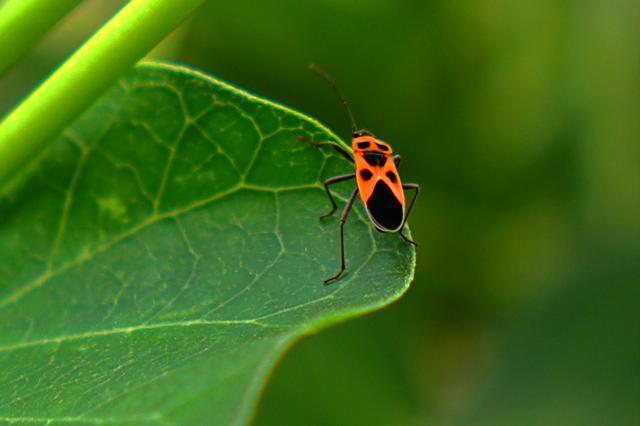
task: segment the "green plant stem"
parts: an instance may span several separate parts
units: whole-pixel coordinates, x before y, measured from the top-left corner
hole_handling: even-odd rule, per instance
[[[0,75],[4,72],[34,46],[41,37],[58,21],[79,4],[82,0],[55,0],[51,1],[33,0],[7,0],[0,8]]]
[[[124,72],[132,66],[150,50],[183,19],[205,0],[132,0],[64,63],[21,104],[0,123],[0,196],[5,191],[12,178],[22,167],[26,166],[45,148],[86,108],[94,101]]]

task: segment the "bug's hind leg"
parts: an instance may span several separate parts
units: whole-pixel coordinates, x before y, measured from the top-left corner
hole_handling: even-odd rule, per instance
[[[334,275],[325,279],[323,284],[327,285],[336,280],[340,278],[344,272],[346,268],[345,264],[344,245],[344,225],[347,219],[356,198],[358,192],[358,188],[355,188],[348,200],[345,206],[341,215],[340,222],[340,236],[341,258],[341,263],[340,270]]]
[[[399,233],[402,238],[408,243],[413,244],[416,248],[419,245],[414,241],[405,236],[403,232],[404,231],[404,227],[408,218],[410,214],[415,201],[420,191],[420,185],[412,183],[402,184],[403,189],[407,190],[412,188],[415,192],[407,210],[404,220],[402,228]]]
[[[325,145],[330,146],[333,148],[347,160],[353,163],[354,161],[353,157],[347,150],[337,143],[332,141],[315,142],[305,138],[305,137],[300,136],[296,139],[315,147],[320,147]]]
[[[415,245],[413,246],[418,247],[418,243],[410,239],[406,236],[404,234],[404,226],[403,228],[399,233],[399,234],[403,239],[405,241],[410,244]]]
[[[337,209],[337,205],[334,198],[329,189],[329,185],[345,181],[351,179],[355,177],[355,173],[351,173],[349,174],[341,175],[337,176],[327,179],[324,183],[324,187],[329,198],[332,204],[332,210],[324,215],[320,216],[320,219],[323,219],[332,215]]]
[[[418,184],[412,183],[407,183],[402,185],[403,190],[407,190],[411,189],[415,191],[404,218],[403,227],[406,222],[410,214],[415,201],[416,201],[418,195],[420,191],[420,187]]]

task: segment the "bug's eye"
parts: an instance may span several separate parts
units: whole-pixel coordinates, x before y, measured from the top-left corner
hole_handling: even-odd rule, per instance
[[[366,141],[364,142],[359,142],[357,143],[357,147],[360,149],[366,149],[370,147],[370,142],[366,142]]]
[[[397,177],[395,173],[391,171],[387,171],[386,174],[386,175],[392,183],[396,183],[397,181]]]
[[[373,175],[373,174],[370,170],[366,169],[364,169],[360,171],[360,175],[363,180],[367,181],[371,179]]]
[[[376,143],[376,145],[379,150],[384,152],[389,151],[389,147],[388,146]]]

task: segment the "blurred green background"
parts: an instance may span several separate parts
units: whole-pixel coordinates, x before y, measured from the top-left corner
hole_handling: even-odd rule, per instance
[[[347,118],[330,90],[306,68],[311,61],[322,65],[336,80],[349,98],[359,124],[390,143],[403,157],[402,180],[421,183],[423,190],[409,224],[419,244],[417,274],[411,290],[401,301],[382,311],[304,338],[285,358],[268,385],[255,424],[260,425],[640,425],[640,27],[640,3],[636,0],[511,1],[295,0],[232,1],[211,2],[154,51],[153,55],[189,63],[235,84],[315,116],[347,139],[350,130]],[[124,2],[91,0],[62,22],[26,60],[0,79],[0,112],[5,112]]]

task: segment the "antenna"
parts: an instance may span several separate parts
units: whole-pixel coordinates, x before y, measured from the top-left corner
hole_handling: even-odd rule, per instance
[[[358,129],[356,125],[355,120],[349,106],[348,102],[344,96],[338,88],[336,84],[330,76],[323,70],[315,64],[310,64],[309,68],[322,78],[329,84],[340,99],[342,104],[346,110],[349,116],[350,120],[352,124],[352,131],[354,132]]]

